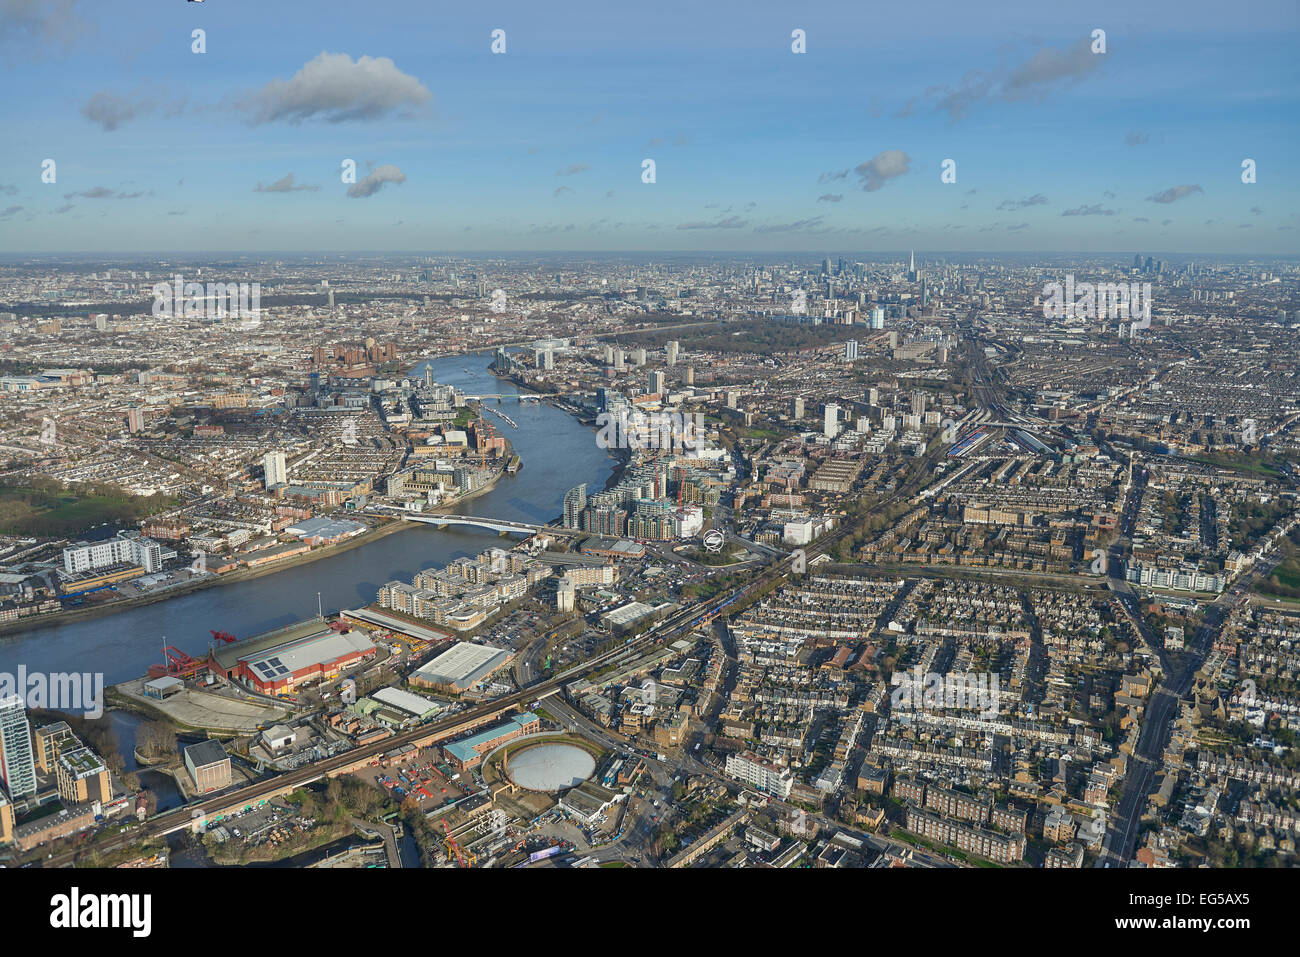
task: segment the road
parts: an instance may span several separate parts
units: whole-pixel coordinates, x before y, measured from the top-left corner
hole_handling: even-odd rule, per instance
[[[543,682],[448,717],[291,771],[244,785],[156,817],[120,838],[95,845],[101,851],[114,850],[124,845],[190,828],[195,820],[245,806],[332,775],[406,744],[446,739],[514,709],[528,707],[534,700],[560,692],[564,685],[611,664],[628,665],[638,656],[653,653],[657,646],[711,621],[720,612],[789,574],[791,561],[788,556],[761,572],[757,577],[673,614],[643,634]],[[806,548],[809,558],[830,547],[850,530],[842,527]],[[70,865],[81,850],[75,850],[47,859],[42,866],[54,867]]]
[[[195,819],[252,804],[274,795],[327,777],[400,746],[435,739],[451,738],[462,731],[561,690],[564,684],[582,677],[613,661],[654,650],[658,644],[694,629],[697,616],[707,616],[728,602],[724,593],[695,606],[676,613],[645,634],[620,647],[603,653],[547,681],[430,723],[285,773],[240,786],[204,800],[155,817],[119,840],[96,845],[99,850],[111,850],[127,844],[189,828]],[[72,862],[79,851],[72,851],[47,860],[44,866],[63,866]],[[739,594],[749,585],[734,589]]]
[[[642,635],[542,682],[439,720],[291,771],[239,786],[226,792],[160,815],[118,839],[94,845],[103,852],[192,827],[195,820],[253,804],[267,798],[328,777],[405,745],[448,739],[514,709],[528,707],[531,703],[560,691],[567,684],[615,662],[622,667],[654,652],[657,646],[709,622],[729,608],[789,576],[793,559],[788,555],[771,563],[749,580],[671,615]],[[890,496],[875,504],[880,510],[913,495],[923,483],[927,469],[918,467],[909,479]],[[817,557],[855,529],[845,525],[825,535],[803,549],[806,561]],[[83,848],[48,858],[42,866],[67,866],[74,861]],[[929,465],[941,451],[937,447],[922,462]],[[717,774],[697,761],[700,771]]]
[[[1233,605],[1239,603],[1257,579],[1268,574],[1280,559],[1279,555],[1261,562],[1240,578],[1233,588],[1222,593],[1208,608],[1203,622],[1178,665],[1174,667],[1160,650],[1165,676],[1153,693],[1143,715],[1138,744],[1121,786],[1120,798],[1109,821],[1101,852],[1096,863],[1098,867],[1127,866],[1134,853],[1142,811],[1171,733],[1171,726],[1179,701],[1187,694]]]

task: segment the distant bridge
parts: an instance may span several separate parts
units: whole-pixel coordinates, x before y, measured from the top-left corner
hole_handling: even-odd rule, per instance
[[[481,517],[447,513],[430,513],[418,512],[386,506],[379,506],[386,511],[392,513],[405,520],[434,525],[439,528],[457,525],[478,527],[495,531],[501,534],[513,533],[526,535],[543,534],[572,537],[587,534],[577,529],[571,529],[549,525],[539,525],[494,518]]]
[[[462,393],[462,398],[469,400],[497,399],[506,398],[513,398],[521,401],[541,401],[541,395],[531,394],[508,393],[468,394]]]

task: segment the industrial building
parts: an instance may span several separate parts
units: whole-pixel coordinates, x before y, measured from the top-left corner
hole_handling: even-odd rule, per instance
[[[558,802],[558,806],[573,818],[588,826],[594,825],[608,809],[622,797],[621,793],[608,789],[593,781],[584,781],[568,791]]]
[[[313,517],[296,523],[284,529],[285,533],[293,536],[313,546],[336,543],[360,534],[367,530],[367,526],[356,521],[331,519],[320,517]]]
[[[386,687],[378,690],[369,696],[374,700],[408,714],[418,720],[423,720],[434,716],[442,710],[439,704],[423,696],[396,688]]]
[[[204,793],[225,788],[231,785],[231,761],[219,742],[214,740],[208,740],[184,749],[184,763],[198,791]]]
[[[646,553],[645,545],[626,539],[616,539],[597,536],[593,536],[585,541],[581,548],[581,553],[608,559],[617,559],[638,560],[644,558]]]
[[[146,697],[151,697],[159,700],[163,700],[184,690],[184,681],[174,676],[165,676],[145,682],[143,686],[143,692]]]
[[[615,632],[630,628],[649,618],[661,618],[675,610],[678,605],[668,602],[663,602],[653,606],[639,601],[633,601],[601,615],[601,623]]]
[[[291,747],[296,743],[298,735],[296,730],[285,725],[277,724],[265,730],[261,736],[262,743],[270,752],[274,753]]]
[[[448,693],[460,693],[481,687],[494,673],[507,665],[513,658],[513,652],[495,646],[461,642],[456,644],[410,674],[411,684]]]
[[[459,770],[466,770],[477,766],[488,753],[516,738],[540,731],[540,718],[532,712],[523,712],[503,722],[464,739],[446,745],[443,749],[446,759]]]
[[[241,642],[220,647],[210,654],[211,670],[263,694],[272,695],[291,692],[301,684],[333,678],[346,668],[373,657],[378,653],[375,644],[362,632],[326,625],[323,619],[312,619]]]

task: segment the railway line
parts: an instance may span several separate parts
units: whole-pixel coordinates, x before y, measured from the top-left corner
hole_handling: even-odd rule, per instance
[[[99,850],[107,851],[190,828],[196,820],[235,811],[366,763],[388,751],[407,744],[426,744],[456,736],[515,708],[524,707],[561,690],[564,685],[611,664],[632,662],[637,651],[652,647],[710,620],[741,598],[786,573],[792,559],[786,558],[758,579],[676,613],[645,633],[543,682],[437,721],[282,774],[255,782],[157,816],[119,841],[98,845]],[[45,867],[63,866],[72,862],[80,851],[71,851],[42,862]],[[846,532],[842,530],[836,535],[826,537],[822,548]]]
[[[634,660],[637,653],[713,621],[730,607],[789,575],[795,557],[787,554],[748,582],[676,613],[621,646],[602,653],[547,680],[443,719],[340,754],[159,815],[117,841],[96,846],[98,850],[111,851],[126,845],[188,829],[198,820],[241,810],[261,801],[362,765],[392,749],[409,744],[426,744],[454,737],[515,708],[524,707],[563,690],[564,685],[611,664],[626,664]],[[803,550],[806,561],[818,556],[855,529],[846,525],[827,534]],[[901,488],[876,506],[882,508],[912,494],[921,483],[920,471]],[[81,851],[75,850],[45,860],[43,867],[69,866]]]

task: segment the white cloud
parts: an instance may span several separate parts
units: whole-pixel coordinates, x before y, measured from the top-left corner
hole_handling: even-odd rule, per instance
[[[307,63],[288,81],[276,78],[257,91],[245,94],[236,100],[237,107],[248,113],[250,122],[258,124],[285,120],[294,124],[318,117],[332,123],[375,120],[399,108],[421,106],[432,99],[432,94],[415,77],[401,72],[391,58],[362,56],[354,62],[348,54],[323,52]]]
[[[405,182],[407,177],[397,166],[390,164],[384,164],[374,169],[362,179],[348,188],[347,195],[352,198],[362,198],[371,196],[378,192],[388,183],[400,184]]]

